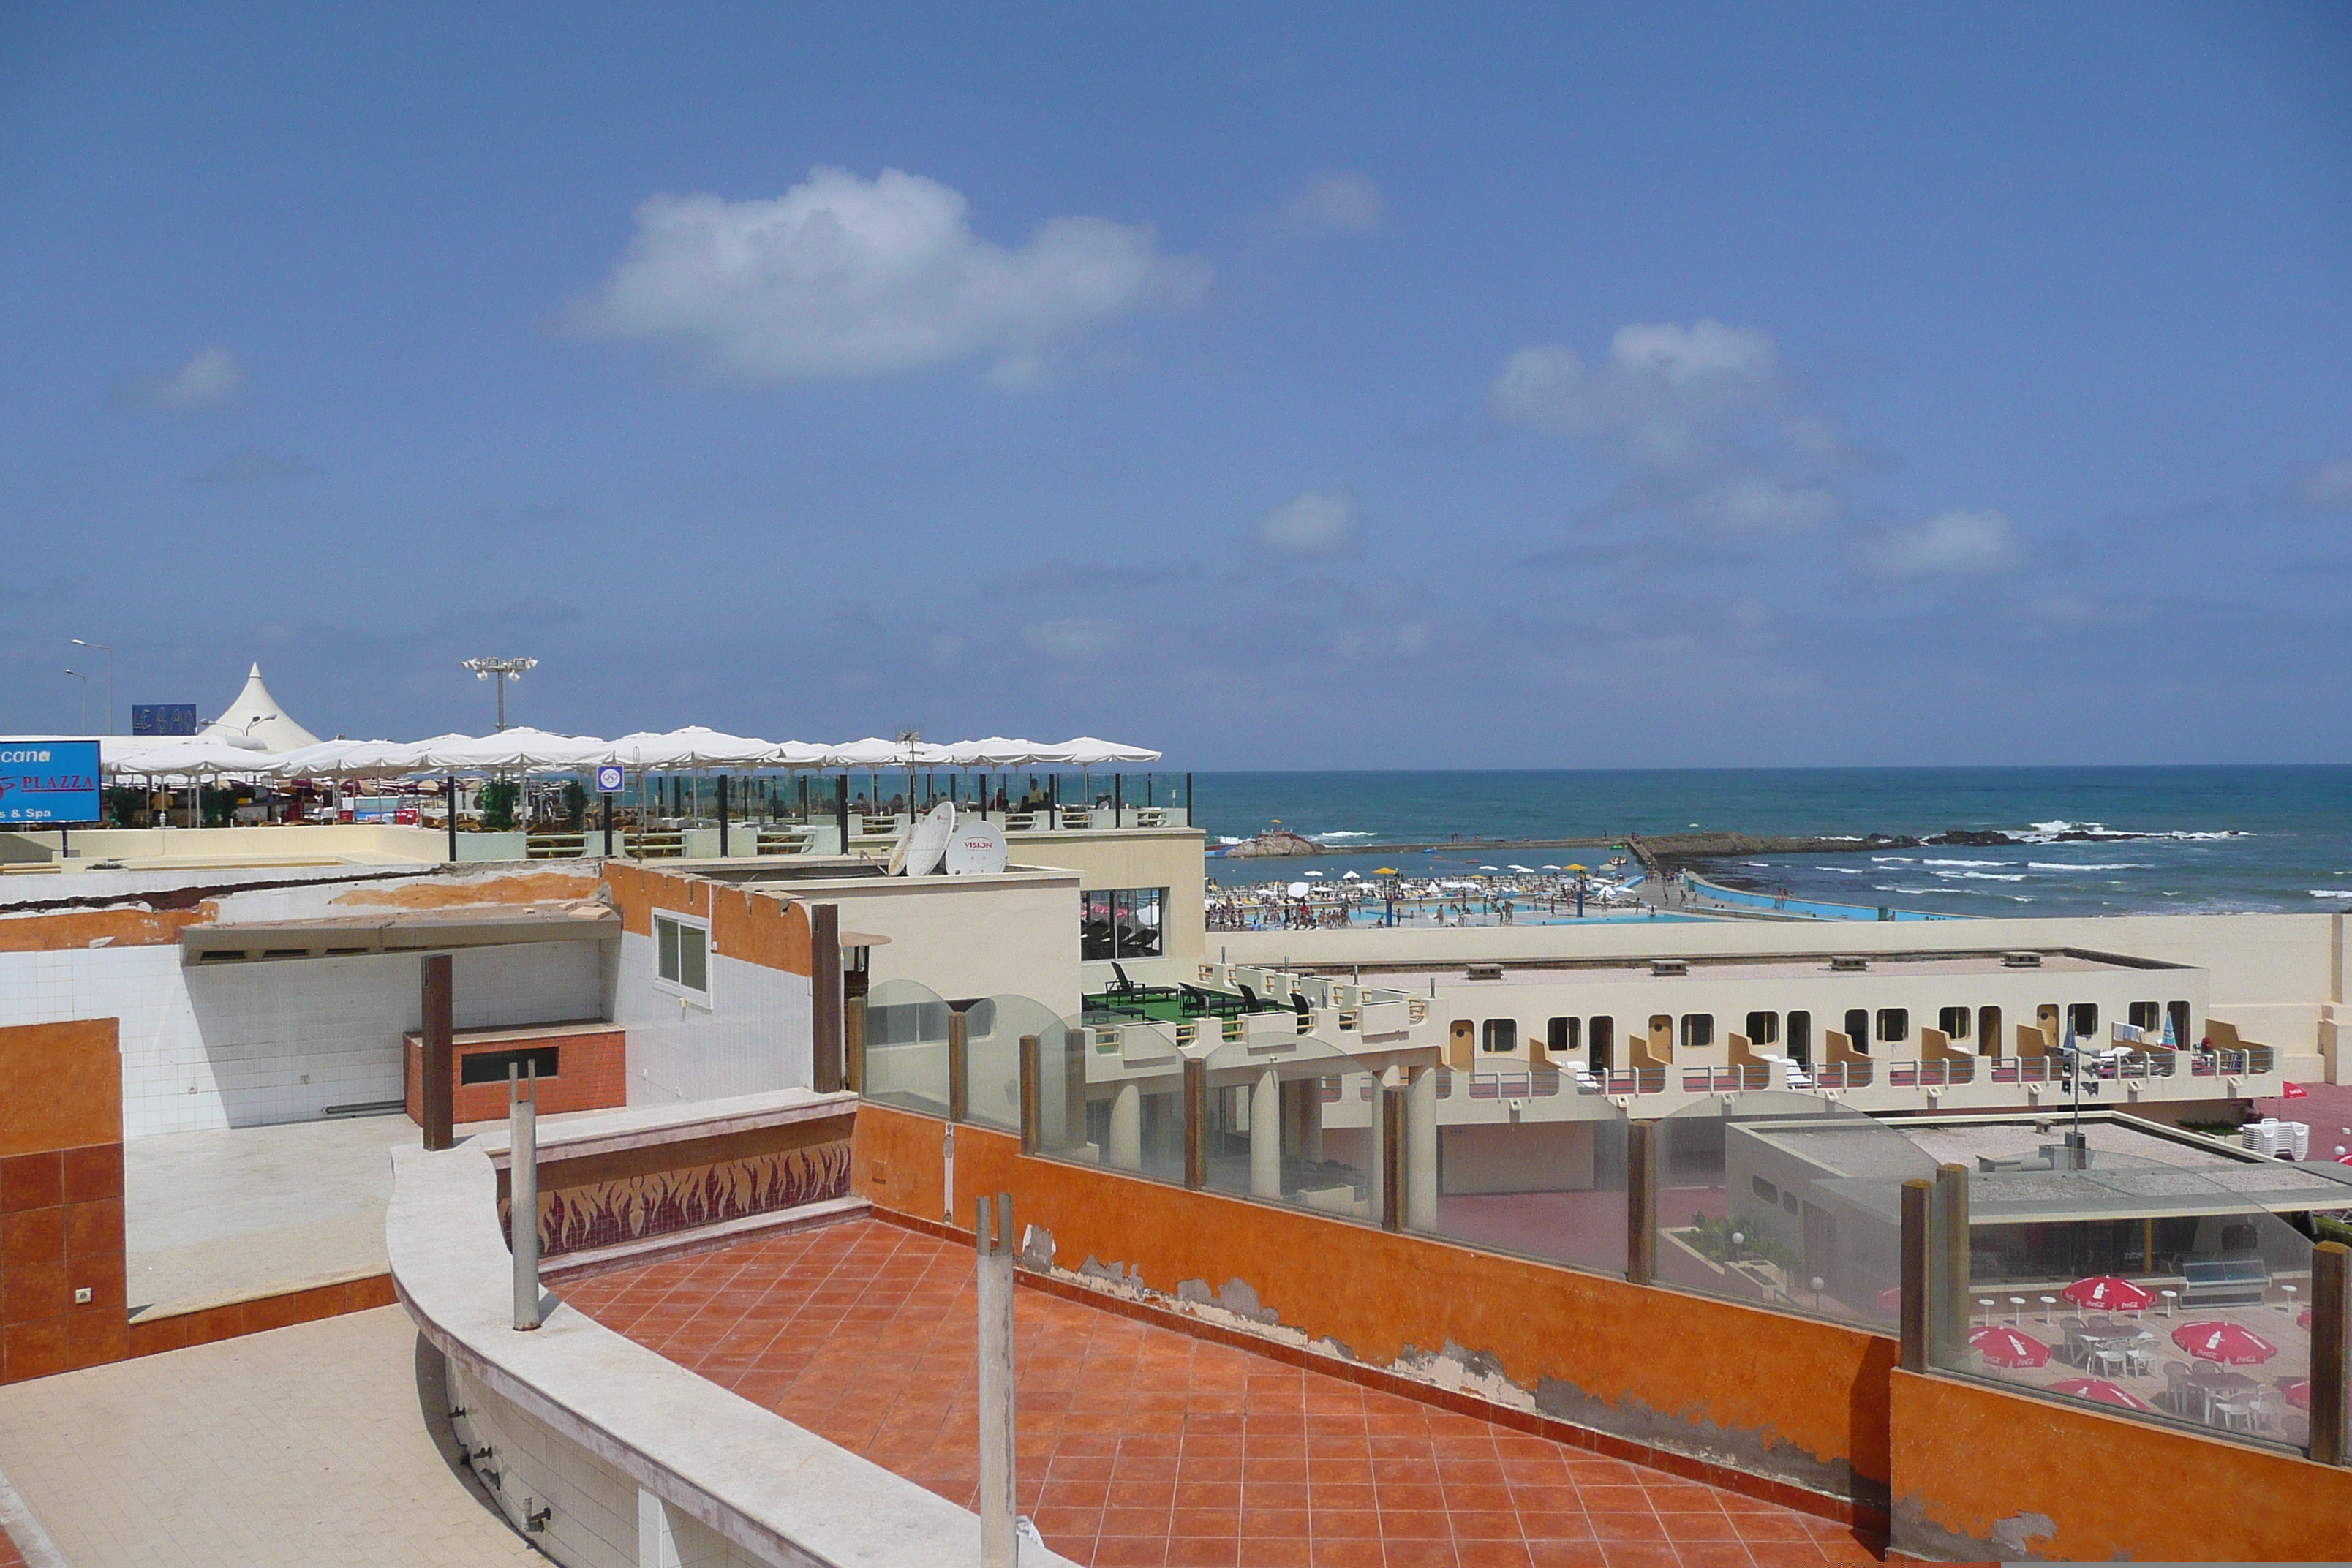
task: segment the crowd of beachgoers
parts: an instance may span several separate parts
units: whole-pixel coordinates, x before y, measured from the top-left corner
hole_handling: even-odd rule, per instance
[[[1244,886],[1213,887],[1204,900],[1208,930],[1231,931],[1323,929],[1370,924],[1433,927],[1479,927],[1649,912],[1631,892],[1633,882],[1607,874],[1579,873],[1562,867],[1510,867],[1433,878],[1347,872],[1334,878],[1318,869]]]

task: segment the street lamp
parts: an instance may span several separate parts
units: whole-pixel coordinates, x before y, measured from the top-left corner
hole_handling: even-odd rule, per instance
[[[93,648],[107,655],[105,677],[106,706],[103,713],[101,729],[103,733],[111,734],[112,694],[112,649],[107,645],[101,645],[78,638],[71,638],[71,645]]]
[[[81,721],[80,733],[89,734],[88,715],[89,679],[85,674],[68,668],[63,673],[82,682],[81,692]]]
[[[520,678],[522,673],[535,667],[538,661],[531,658],[478,658],[461,661],[463,667],[476,673],[479,680],[497,680],[497,728],[500,732],[507,727],[504,716],[504,697],[507,681]]]

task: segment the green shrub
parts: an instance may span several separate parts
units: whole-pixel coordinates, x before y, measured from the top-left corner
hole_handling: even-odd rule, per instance
[[[520,791],[519,783],[509,780],[492,780],[483,784],[478,796],[480,820],[486,832],[511,832],[516,826],[518,804]]]

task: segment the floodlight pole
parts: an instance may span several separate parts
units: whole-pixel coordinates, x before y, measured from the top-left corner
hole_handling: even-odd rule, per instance
[[[497,728],[501,733],[507,726],[504,715],[504,696],[508,681],[519,678],[524,672],[534,668],[539,661],[533,658],[476,658],[461,661],[462,666],[477,674],[478,679],[497,681]]]
[[[93,648],[105,654],[107,658],[105,679],[106,707],[102,717],[101,732],[111,735],[112,693],[112,649],[107,645],[102,645],[79,638],[71,638],[71,645]]]

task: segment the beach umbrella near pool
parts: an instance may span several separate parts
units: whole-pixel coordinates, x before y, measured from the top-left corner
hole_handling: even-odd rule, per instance
[[[2007,1368],[2039,1368],[2048,1362],[2051,1352],[2050,1347],[2033,1337],[2012,1327],[1996,1325],[1975,1328],[1969,1335],[1969,1345],[1979,1352],[1989,1364]]]
[[[2139,1311],[2153,1304],[2154,1297],[2145,1289],[2115,1276],[2098,1276],[2077,1280],[2059,1292],[2067,1300],[2086,1309],[2104,1311]]]
[[[2097,1403],[2103,1403],[2126,1409],[2145,1412],[2153,1411],[2155,1407],[2144,1399],[2114,1383],[2100,1378],[2077,1378],[2060,1382],[2052,1385],[2053,1391]]]
[[[2309,1378],[2293,1378],[2282,1381],[2280,1386],[2282,1395],[2287,1405],[2297,1409],[2309,1410],[2311,1399],[2311,1383]]]
[[[2308,1089],[2303,1086],[2288,1081],[2283,1087],[2281,1099],[2288,1100],[2308,1099],[2309,1095]]]
[[[1341,880],[1360,880],[1360,874],[1352,869],[1342,873]]]
[[[2314,1312],[2313,1309],[2306,1307],[2298,1315],[2296,1319],[2297,1327],[2307,1331],[2312,1328]]]
[[[1375,868],[1375,874],[1392,876],[1399,874],[1398,868],[1391,867]]]
[[[2277,1354],[2278,1347],[2262,1336],[2238,1323],[2226,1321],[2207,1321],[2184,1325],[2173,1331],[2172,1338],[2177,1346],[2198,1359],[2232,1365],[2258,1364]]]

